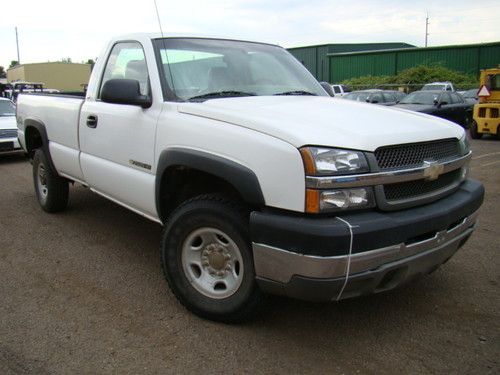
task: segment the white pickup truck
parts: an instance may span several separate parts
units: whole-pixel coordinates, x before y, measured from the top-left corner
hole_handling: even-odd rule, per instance
[[[47,212],[61,211],[68,205],[68,183],[76,182],[139,214],[164,225],[160,259],[169,285],[182,304],[197,314],[210,319],[231,322],[247,319],[255,310],[265,292],[318,301],[331,301],[389,290],[417,276],[432,272],[447,260],[466,242],[473,230],[484,193],[481,183],[468,179],[468,166],[471,155],[464,130],[451,122],[421,114],[331,98],[301,64],[284,49],[275,45],[233,40],[173,35],[134,34],[112,39],[96,62],[86,95],[42,94],[20,94],[17,109],[18,139],[33,160],[34,187],[39,204]]]

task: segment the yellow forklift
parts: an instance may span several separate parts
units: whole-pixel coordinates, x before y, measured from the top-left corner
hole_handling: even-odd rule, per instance
[[[479,103],[474,106],[473,115],[473,121],[470,130],[470,134],[473,139],[479,139],[485,134],[490,134],[500,139],[500,118],[499,114],[500,110],[500,65],[497,69],[491,69],[481,70],[480,77],[480,88],[478,92]]]

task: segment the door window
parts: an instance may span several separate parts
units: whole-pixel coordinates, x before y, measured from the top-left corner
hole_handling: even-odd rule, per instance
[[[441,101],[441,105],[446,105],[451,103],[451,101],[450,94],[445,92],[446,93],[441,94],[441,98],[440,103]]]
[[[386,103],[390,102],[394,102],[396,101],[395,97],[392,93],[388,93],[384,92],[383,95],[385,104]]]
[[[372,103],[382,103],[383,101],[382,95],[380,93],[376,93],[371,96],[370,101]]]
[[[101,85],[101,89],[105,82],[111,79],[133,79],[139,81],[141,95],[149,95],[149,79],[144,52],[141,45],[136,42],[122,42],[114,45],[106,64]]]
[[[451,99],[451,103],[455,104],[462,103],[463,103],[463,101],[462,99],[458,94],[454,93],[450,93]]]

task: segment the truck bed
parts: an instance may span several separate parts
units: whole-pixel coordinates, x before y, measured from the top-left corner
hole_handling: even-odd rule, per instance
[[[23,94],[19,95],[17,103],[17,117],[23,120],[19,126],[19,139],[24,140],[24,127],[29,121],[38,122],[44,125],[46,130],[49,141],[49,146],[52,159],[58,171],[69,176],[77,178],[82,178],[78,162],[79,145],[78,132],[79,120],[81,107],[84,102],[84,97],[75,95],[39,93],[40,94]]]

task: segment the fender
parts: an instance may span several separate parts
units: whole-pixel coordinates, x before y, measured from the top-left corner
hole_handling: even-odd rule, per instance
[[[42,149],[46,155],[49,166],[54,173],[58,174],[50,155],[49,145],[49,141],[45,125],[41,121],[32,119],[26,119],[24,122],[25,139],[25,143],[28,154],[33,148],[31,146],[31,150],[26,139],[27,133],[27,129],[30,127],[37,129],[41,137],[42,141]]]
[[[161,207],[161,186],[164,173],[170,166],[183,166],[195,169],[211,174],[224,180],[233,186],[240,194],[246,202],[256,205],[263,206],[265,202],[259,182],[256,175],[248,168],[235,162],[216,155],[195,150],[180,148],[172,148],[161,152],[158,163],[155,186],[155,194],[157,211],[160,217],[162,216]]]

